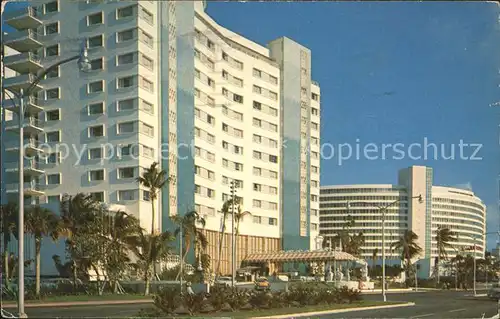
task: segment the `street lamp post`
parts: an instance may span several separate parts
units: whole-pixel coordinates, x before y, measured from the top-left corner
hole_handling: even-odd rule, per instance
[[[387,211],[387,209],[395,204],[399,203],[402,200],[398,199],[384,206],[378,206],[378,208],[381,212],[382,216],[382,289],[383,301],[385,302],[387,301],[386,292],[386,281],[385,258],[385,215]],[[418,195],[411,198],[412,199],[418,199],[420,204],[421,203],[423,202],[422,196]],[[415,273],[415,277],[417,276]]]
[[[87,49],[84,42],[80,54],[60,61],[43,70],[35,79],[26,90],[20,89],[19,93],[11,91],[19,101],[19,111],[18,115],[19,129],[19,186],[18,190],[19,194],[18,215],[18,307],[19,317],[27,318],[27,316],[24,311],[24,227],[24,132],[23,128],[24,124],[24,114],[25,110],[24,99],[30,96],[36,86],[45,76],[45,75],[61,65],[78,59],[78,64],[81,71],[88,71],[90,68]]]

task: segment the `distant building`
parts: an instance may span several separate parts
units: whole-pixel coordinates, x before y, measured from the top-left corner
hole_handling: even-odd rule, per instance
[[[346,185],[322,186],[320,193],[320,234],[327,240],[336,234],[345,225],[346,217],[350,215],[355,222],[352,228],[353,233],[363,232],[365,236],[365,243],[361,249],[362,258],[370,259],[377,248],[380,259],[382,248],[382,236],[385,236],[385,250],[388,263],[394,263],[400,259],[401,252],[391,249],[390,244],[396,241],[408,229],[418,235],[418,244],[423,250],[419,258],[420,276],[425,277],[429,276],[434,266],[434,259],[438,254],[435,239],[438,226],[448,227],[459,239],[447,251],[449,258],[454,257],[458,251],[466,251],[472,254],[476,244],[476,258],[484,257],[485,247],[485,236],[486,208],[482,201],[472,191],[458,188],[437,186],[432,186],[433,176],[432,168],[420,166],[413,166],[399,171],[398,185],[383,184],[377,185]],[[391,204],[385,216],[385,233],[382,233],[382,216],[381,211],[378,207]],[[415,197],[422,195],[422,203]]]

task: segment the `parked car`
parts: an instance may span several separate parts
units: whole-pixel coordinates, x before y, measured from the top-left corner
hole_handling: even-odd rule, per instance
[[[493,284],[493,285],[489,290],[487,294],[487,295],[489,298],[497,300],[500,299],[500,284],[496,283],[498,284]]]
[[[230,277],[218,277],[214,282],[216,286],[219,285],[227,287],[231,287],[232,283],[232,278]]]
[[[255,284],[255,289],[260,290],[269,290],[270,288],[270,284],[267,278],[263,277],[259,277],[261,278],[256,279]]]

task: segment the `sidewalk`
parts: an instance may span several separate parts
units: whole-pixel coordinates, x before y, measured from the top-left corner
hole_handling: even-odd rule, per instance
[[[348,308],[342,309],[330,310],[322,311],[310,312],[291,314],[281,315],[262,317],[254,317],[248,319],[280,319],[295,318],[317,316],[341,313],[359,311],[374,310],[392,308],[404,307],[415,306],[415,303],[411,302],[407,302],[409,303],[405,303],[393,305],[370,306],[364,307]]]
[[[64,302],[65,301],[57,302],[49,302],[27,303],[25,305],[26,308],[41,307],[51,307],[74,306],[88,306],[109,305],[132,304],[145,304],[153,302],[152,298],[150,299],[124,300],[114,300],[92,301],[80,301],[74,302],[70,301]],[[17,308],[17,303],[5,303],[1,305],[3,309],[8,309]]]

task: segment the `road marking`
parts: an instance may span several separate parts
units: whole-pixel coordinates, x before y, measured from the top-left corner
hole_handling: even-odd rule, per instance
[[[457,312],[466,310],[466,308],[462,308],[462,309],[451,310],[448,312]]]
[[[429,314],[421,315],[410,317],[410,319],[413,319],[426,317],[434,315],[436,313],[431,313]]]

